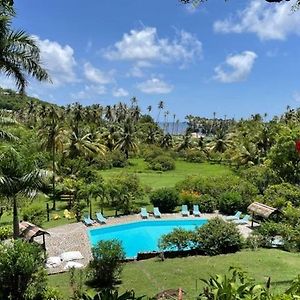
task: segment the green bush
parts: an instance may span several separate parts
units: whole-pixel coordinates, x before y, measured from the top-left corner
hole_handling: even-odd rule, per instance
[[[192,246],[193,235],[194,233],[192,231],[186,230],[182,228],[176,228],[171,232],[162,236],[161,237],[158,243],[158,247],[162,250],[174,250],[179,251],[191,248]]]
[[[200,207],[200,211],[203,213],[213,213],[217,206],[217,202],[216,199],[211,196],[207,194],[202,194],[199,199],[199,203],[197,203]]]
[[[187,149],[185,153],[185,160],[189,162],[200,163],[205,162],[207,158],[206,157],[205,153],[203,151],[195,149]]]
[[[11,237],[12,237],[13,232],[12,231],[12,226],[0,226],[0,241],[5,240]]]
[[[92,248],[92,259],[89,264],[91,271],[92,278],[92,283],[99,288],[111,288],[117,281],[122,270],[122,262],[125,258],[125,253],[121,244],[118,240],[110,240],[106,241],[100,241],[96,246]]]
[[[197,245],[197,247],[207,255],[216,255],[221,254],[232,253],[237,251],[241,249],[242,245],[242,238],[240,233],[236,225],[232,223],[227,222],[219,218],[215,218],[210,220],[205,224],[196,230],[195,242]]]
[[[149,161],[148,165],[150,169],[158,171],[163,171],[174,170],[175,168],[175,160],[173,159],[169,156],[165,155],[161,155]]]
[[[199,204],[200,200],[200,194],[196,192],[191,191],[187,191],[183,190],[185,191],[181,191],[179,195],[180,203],[180,204],[184,204],[191,208],[193,204]]]
[[[173,212],[174,208],[175,209],[179,202],[179,194],[177,190],[173,188],[162,188],[152,192],[150,195],[150,201],[154,206],[155,207],[159,207],[160,211],[163,213]]]
[[[257,196],[258,192],[257,188],[249,182],[236,176],[216,176],[212,177],[198,176],[191,176],[183,181],[176,184],[176,188],[181,191],[184,190],[193,191],[202,194],[207,194],[219,201],[221,195],[225,192],[237,192],[242,195],[243,200],[245,200],[245,203],[250,203]]]
[[[266,203],[274,207],[281,208],[285,207],[288,203],[289,202],[290,202],[295,206],[300,206],[300,187],[287,183],[282,183],[280,184],[272,185],[267,188],[264,193],[263,200]]]
[[[24,208],[22,212],[24,222],[25,221],[27,221],[39,226],[43,224],[46,220],[46,209],[39,204],[38,203],[34,203]]]
[[[228,215],[233,214],[237,211],[240,210],[244,211],[248,204],[243,201],[242,196],[237,192],[223,192],[225,193],[221,194],[219,202],[219,209],[221,213],[228,214]]]
[[[44,267],[44,258],[43,251],[41,251],[41,247],[33,243],[29,243],[21,240],[16,240],[8,244],[0,244],[0,300],[19,299],[24,299],[24,297],[27,293],[27,289],[29,289],[38,282],[40,286],[45,286],[46,284],[44,276],[35,276],[39,274]]]
[[[111,161],[111,163],[113,167],[124,168],[126,165],[127,167],[128,162],[124,153],[119,150],[113,150],[110,154],[109,156]]]

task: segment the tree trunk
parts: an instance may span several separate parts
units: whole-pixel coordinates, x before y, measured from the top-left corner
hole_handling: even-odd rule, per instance
[[[55,210],[56,208],[55,189],[55,145],[55,141],[53,141],[52,150],[52,167],[53,171],[52,182],[52,193],[53,201],[53,205],[52,209]]]
[[[17,201],[16,196],[13,196],[13,235],[14,239],[18,238],[19,236],[19,221],[18,214]]]

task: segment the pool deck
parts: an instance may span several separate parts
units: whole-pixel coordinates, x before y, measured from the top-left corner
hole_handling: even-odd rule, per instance
[[[101,225],[97,223],[92,226],[87,227],[82,222],[69,224],[52,228],[46,231],[50,232],[50,236],[46,236],[46,245],[48,257],[53,256],[60,256],[63,252],[74,251],[80,251],[84,258],[84,259],[77,261],[86,266],[92,257],[90,244],[88,234],[87,232],[89,228],[98,228],[116,224],[121,224],[142,220],[139,214],[134,215],[131,215],[116,217],[107,218],[107,225]],[[192,216],[188,217],[182,217],[180,213],[175,213],[171,214],[162,214],[161,220],[168,219],[189,219],[196,218]],[[252,232],[250,226],[242,225],[238,225],[239,230],[244,237],[246,237]],[[48,273],[51,274],[62,272],[64,265],[61,265],[60,267],[48,269]],[[222,215],[215,213],[210,214],[201,214],[201,218],[206,219],[210,219],[217,216],[222,217]],[[151,214],[147,220],[154,220],[155,218]]]

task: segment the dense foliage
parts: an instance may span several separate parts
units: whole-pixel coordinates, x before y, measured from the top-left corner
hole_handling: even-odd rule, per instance
[[[34,276],[43,269],[43,263],[44,261],[41,250],[37,245],[27,243],[17,239],[16,241],[6,244],[0,244],[0,298],[4,300],[14,299],[15,300],[24,300],[29,288],[37,281],[42,288],[45,278],[41,276]]]
[[[92,248],[92,255],[93,257],[89,264],[91,271],[91,281],[93,285],[102,288],[111,288],[117,281],[121,272],[122,268],[122,262],[125,258],[125,253],[122,246],[118,240],[111,240],[107,241],[100,241],[96,246]]]
[[[179,194],[177,190],[173,188],[164,188],[153,191],[150,195],[150,200],[154,207],[159,207],[159,209],[162,213],[166,213],[173,212],[173,211],[179,203]]]

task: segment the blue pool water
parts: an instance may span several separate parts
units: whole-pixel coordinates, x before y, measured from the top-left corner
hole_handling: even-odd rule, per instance
[[[131,223],[110,226],[89,230],[89,237],[91,246],[95,246],[99,241],[115,239],[121,241],[126,253],[126,258],[136,257],[138,252],[154,251],[158,250],[158,240],[162,235],[171,232],[175,228],[179,227],[188,230],[192,230],[205,224],[208,220],[204,219],[179,219],[177,220],[143,220]]]

